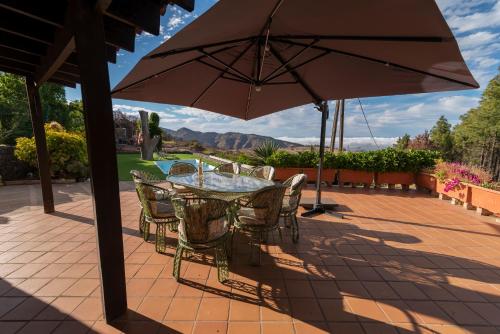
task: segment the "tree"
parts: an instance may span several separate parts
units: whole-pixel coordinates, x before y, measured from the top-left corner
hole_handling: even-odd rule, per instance
[[[394,146],[397,150],[398,149],[404,150],[408,148],[409,144],[411,139],[409,134],[405,133],[403,136],[398,138],[397,141]]]
[[[409,149],[418,150],[433,150],[435,149],[430,139],[430,135],[429,131],[426,130],[425,132],[414,137],[414,139],[410,140],[410,141],[407,148]]]
[[[150,136],[149,127],[149,121],[148,112],[142,110],[139,111],[141,123],[141,131],[139,136],[138,141],[141,147],[141,160],[153,160],[153,156],[154,150],[158,143],[161,137],[156,136],[152,137]]]
[[[451,131],[451,125],[446,118],[442,115],[433,127],[430,132],[430,139],[435,146],[437,150],[441,152],[442,156],[445,160],[449,161],[453,160],[453,139]]]
[[[67,124],[67,129],[73,132],[84,133],[85,131],[84,113],[83,108],[83,104],[81,100],[77,100],[75,101],[71,101],[67,106],[68,119]]]
[[[162,142],[162,136],[163,132],[159,125],[160,123],[160,118],[158,114],[154,112],[153,111],[149,117],[149,133],[151,138],[158,136],[159,140],[156,147],[159,150],[161,150]]]
[[[32,131],[31,120],[25,85],[25,81],[23,77],[5,73],[0,73],[0,144],[15,144],[15,139],[19,137],[32,137]],[[51,83],[45,83],[40,88],[40,96],[44,118],[45,122],[49,122],[56,121],[69,130],[74,131],[83,132],[83,108],[80,101],[76,101],[68,103],[66,99],[64,87]]]
[[[489,83],[482,96],[479,106],[470,110],[465,114],[460,117],[460,123],[453,129],[453,135],[458,159],[465,163],[479,166],[486,170],[492,175],[494,180],[500,179],[500,73],[489,82]]]

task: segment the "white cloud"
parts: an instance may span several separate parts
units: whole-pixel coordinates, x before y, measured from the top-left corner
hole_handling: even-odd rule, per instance
[[[462,50],[465,50],[486,44],[497,40],[499,35],[498,33],[494,33],[487,31],[480,31],[475,33],[464,36],[465,37],[458,38],[458,42]]]
[[[459,32],[466,32],[475,30],[480,29],[488,28],[492,28],[500,26],[500,0],[497,0],[494,6],[489,10],[478,12],[478,11],[464,15],[456,14],[449,17],[448,22],[452,28]]]

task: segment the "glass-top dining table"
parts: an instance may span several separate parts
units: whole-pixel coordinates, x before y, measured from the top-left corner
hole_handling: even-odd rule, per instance
[[[251,176],[239,175],[228,173],[212,171],[207,171],[200,175],[198,173],[173,175],[167,177],[166,180],[175,185],[185,187],[198,196],[203,197],[217,198],[230,201],[243,197],[249,196],[259,190],[270,186],[275,185],[273,181],[257,178]]]

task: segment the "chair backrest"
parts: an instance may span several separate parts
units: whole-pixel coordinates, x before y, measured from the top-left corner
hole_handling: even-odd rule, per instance
[[[256,167],[250,172],[250,176],[252,176],[272,181],[274,179],[275,171],[274,167],[270,166],[258,166],[260,167]]]
[[[214,170],[218,172],[222,172],[236,174],[240,174],[240,164],[238,163],[228,163],[224,164],[217,166]]]
[[[161,181],[160,179],[151,173],[141,170],[131,170],[130,173],[132,177],[135,181],[135,179],[141,180],[145,182],[152,183],[156,183]]]
[[[289,204],[292,209],[297,209],[300,201],[302,189],[306,185],[307,181],[307,176],[304,174],[296,174],[286,180],[283,185],[287,187],[286,192],[286,197],[288,197]]]
[[[172,200],[177,218],[181,221],[179,225],[179,238],[183,241],[193,243],[207,243],[219,238],[229,231],[230,224],[227,218],[229,206],[228,202],[218,199],[190,197],[192,198],[175,198]]]
[[[155,218],[155,213],[158,210],[159,202],[162,202],[162,208],[171,205],[171,195],[166,189],[160,188],[145,181],[134,177],[134,182],[137,194],[142,208],[143,208],[145,216],[151,218]],[[157,195],[158,190],[161,195],[161,201],[158,200]]]
[[[260,219],[265,221],[266,225],[271,226],[278,224],[279,220],[279,216],[282,205],[283,198],[287,187],[278,184],[262,189],[251,196],[249,202],[244,206],[253,208],[256,216]]]
[[[194,173],[198,170],[196,168],[193,164],[185,162],[175,162],[170,168],[168,174],[169,175],[190,174]]]

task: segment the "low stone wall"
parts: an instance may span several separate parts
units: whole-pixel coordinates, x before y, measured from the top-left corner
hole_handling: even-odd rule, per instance
[[[6,181],[11,180],[15,180],[22,179],[26,178],[28,173],[34,172],[34,169],[27,164],[15,158],[14,153],[15,146],[0,145],[0,173],[2,180]]]

